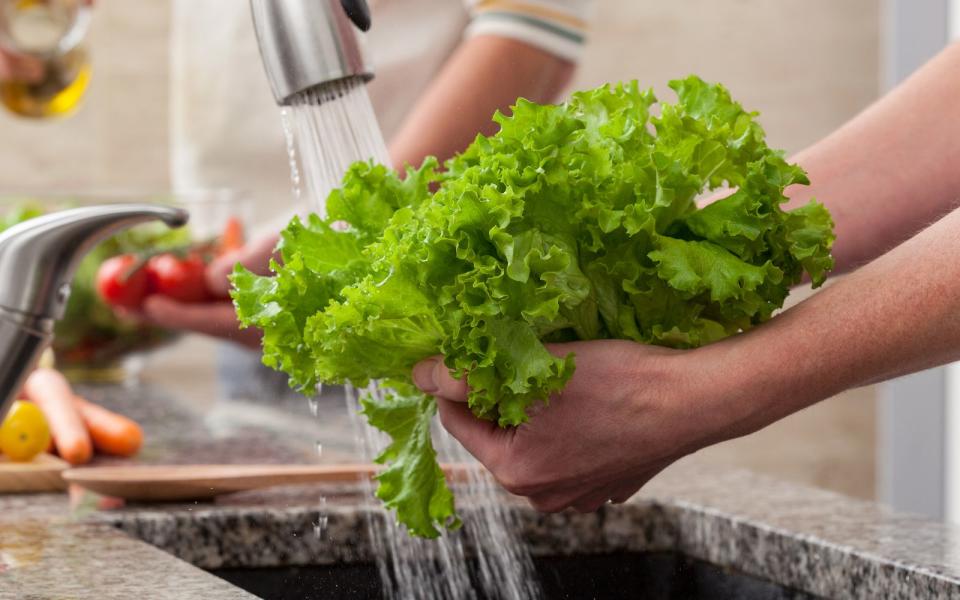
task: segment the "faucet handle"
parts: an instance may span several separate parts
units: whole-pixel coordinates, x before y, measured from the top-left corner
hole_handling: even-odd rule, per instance
[[[371,28],[371,14],[366,0],[341,0],[341,4],[346,14],[351,20],[361,31],[366,32]]]
[[[161,220],[171,227],[180,227],[188,221],[188,214],[184,209],[148,204],[116,204],[69,209],[36,218],[11,227],[0,235],[0,309],[32,319],[58,319],[63,315],[70,292],[70,283],[77,267],[84,255],[102,240],[122,230],[147,221]]]

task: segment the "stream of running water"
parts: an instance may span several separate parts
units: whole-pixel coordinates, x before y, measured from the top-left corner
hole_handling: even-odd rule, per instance
[[[386,595],[391,599],[470,599],[535,600],[541,597],[531,558],[520,536],[516,516],[491,477],[481,469],[471,469],[467,482],[453,486],[464,523],[460,530],[445,533],[436,540],[414,538],[387,513],[371,520],[369,533]],[[290,161],[293,193],[319,214],[324,214],[324,202],[330,191],[338,187],[347,168],[356,160],[370,160],[389,165],[389,155],[363,80],[347,79],[300,93],[282,113]],[[353,421],[358,450],[366,461],[372,461],[386,445],[386,437],[366,423],[359,411],[359,395],[368,393],[382,398],[383,390],[375,383],[362,391],[346,385],[347,408]],[[475,462],[458,442],[437,425],[434,436],[440,460],[447,462]],[[368,509],[385,512],[373,493],[373,483],[365,479],[361,484]],[[321,536],[326,520],[321,505],[321,516],[315,528]],[[312,398],[310,408],[316,416],[318,398]]]

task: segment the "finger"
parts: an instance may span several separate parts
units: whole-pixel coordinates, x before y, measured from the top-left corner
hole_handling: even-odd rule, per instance
[[[438,398],[459,402],[467,402],[469,389],[465,379],[456,379],[451,376],[449,370],[440,357],[431,357],[416,364],[413,370],[413,381],[423,392]]]
[[[162,327],[192,331],[231,340],[250,347],[258,347],[261,334],[257,329],[240,329],[233,306],[226,302],[218,302],[195,304],[181,303],[166,297],[155,295],[145,299],[140,315],[145,321]]]
[[[618,488],[612,485],[608,485],[600,488],[593,488],[570,501],[569,506],[578,512],[585,513],[589,513],[596,512],[602,506],[610,502],[613,495],[616,494]]]
[[[44,73],[44,65],[39,59],[29,56],[15,56],[0,53],[0,76],[5,79],[22,82],[31,83],[35,83],[43,79]]]
[[[253,273],[260,275],[265,275],[269,273],[269,265],[270,259],[275,257],[275,250],[279,236],[271,235],[253,241],[245,246],[216,259],[208,267],[206,272],[207,286],[211,293],[219,297],[225,297],[229,295],[230,285],[228,277],[233,271],[237,263],[241,264]]]
[[[609,499],[603,495],[597,495],[584,499],[578,500],[570,504],[571,507],[578,512],[584,514],[597,512],[599,509],[607,503]]]
[[[476,458],[496,476],[493,467],[495,463],[494,458],[500,450],[503,439],[502,431],[497,427],[495,423],[477,418],[464,403],[450,401],[442,398],[437,398],[437,402],[441,423],[446,430],[462,444],[467,451]]]
[[[552,492],[553,493],[536,495],[528,497],[528,501],[535,510],[542,513],[555,513],[563,511],[570,506],[573,496],[568,496]]]
[[[610,501],[615,504],[620,504],[625,503],[631,499],[642,487],[644,484],[629,486],[613,493],[610,497]]]

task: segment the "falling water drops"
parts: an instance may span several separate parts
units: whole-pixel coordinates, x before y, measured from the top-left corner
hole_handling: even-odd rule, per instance
[[[321,540],[325,539],[329,520],[329,516],[327,512],[327,500],[325,496],[321,496],[319,500],[319,507],[317,519],[313,524],[314,533],[316,538]]]
[[[281,108],[280,114],[283,131],[284,132],[291,176],[292,192],[295,200],[299,201],[302,195],[300,170],[298,166],[297,157],[297,153],[290,112],[287,108]]]

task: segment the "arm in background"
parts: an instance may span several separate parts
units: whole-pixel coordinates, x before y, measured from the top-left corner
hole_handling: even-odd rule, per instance
[[[892,248],[960,204],[960,47],[960,43],[954,43],[887,95],[823,140],[793,157],[809,174],[812,186],[795,186],[787,191],[790,201],[785,209],[794,208],[815,197],[826,205],[835,219],[837,239],[834,249],[838,272],[851,270]]]
[[[506,112],[520,97],[539,103],[553,102],[570,80],[582,50],[592,0],[552,0],[530,3],[501,0],[468,0],[472,19],[466,31],[464,40],[447,61],[413,108],[390,144],[390,153],[394,168],[401,168],[406,164],[419,165],[425,156],[434,155],[442,161],[465,149],[478,133],[493,134],[497,128],[490,118],[498,110]]]
[[[485,35],[466,39],[450,58],[406,118],[390,144],[390,154],[394,167],[399,168],[407,164],[419,165],[425,156],[434,155],[443,160],[466,148],[479,133],[489,135],[495,133],[497,126],[490,118],[497,110],[506,111],[520,97],[541,103],[554,100],[569,80],[574,70],[573,63],[516,40],[494,36]]]

